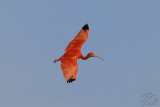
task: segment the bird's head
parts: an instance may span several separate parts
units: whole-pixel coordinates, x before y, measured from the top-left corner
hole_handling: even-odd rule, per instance
[[[103,60],[104,62],[104,59],[97,55],[96,55],[92,52],[91,52],[86,55],[89,57],[97,57]]]

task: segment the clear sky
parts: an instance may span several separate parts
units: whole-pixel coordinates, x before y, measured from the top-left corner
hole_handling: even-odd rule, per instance
[[[143,107],[141,100],[143,100],[142,95],[149,92],[154,94],[160,99],[160,16],[160,0],[78,0],[80,1],[72,0],[0,0],[0,107],[73,107],[71,106],[80,107]],[[81,27],[88,22],[90,29],[88,41],[83,46],[81,50],[84,56],[89,52],[93,52],[105,59],[105,62],[97,58],[91,58],[85,61],[79,59],[78,62],[79,68],[77,78],[73,83],[67,84],[62,74],[59,62],[54,65],[53,60],[64,54],[64,51],[69,42],[74,38],[81,28]],[[154,107],[160,106],[160,100],[159,101]]]

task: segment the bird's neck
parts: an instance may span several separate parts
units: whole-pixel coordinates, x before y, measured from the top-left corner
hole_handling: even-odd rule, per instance
[[[80,58],[84,60],[86,60],[91,57],[87,54],[87,56],[83,56],[83,55],[78,58]]]

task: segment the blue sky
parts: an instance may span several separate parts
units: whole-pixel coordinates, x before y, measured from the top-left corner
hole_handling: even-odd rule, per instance
[[[143,100],[142,95],[149,92],[153,93],[160,99],[160,47],[160,0],[101,0],[97,1],[89,0],[82,0],[78,1],[72,0],[0,0],[0,107],[68,107],[72,106],[81,107],[144,107],[140,101]],[[53,60],[63,55],[65,48],[68,44],[76,35],[84,24],[88,23],[90,28],[89,37],[87,41],[82,48],[81,52],[85,55],[90,52],[93,52],[102,57],[106,61],[102,61],[97,58],[91,58],[86,61],[78,60],[79,69],[78,71],[77,80],[70,84],[67,84],[62,74],[60,63],[52,64]],[[160,101],[153,107],[160,106]]]

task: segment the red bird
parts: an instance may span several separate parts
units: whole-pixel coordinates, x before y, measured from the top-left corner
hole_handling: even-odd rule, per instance
[[[61,68],[63,72],[63,75],[65,79],[67,82],[68,83],[69,83],[75,80],[77,75],[78,68],[77,59],[82,58],[80,59],[86,60],[91,57],[98,57],[102,59],[102,60],[104,59],[100,57],[91,52],[92,53],[88,53],[87,56],[83,56],[81,52],[81,48],[82,46],[88,38],[89,28],[88,24],[86,24],[86,26],[85,24],[77,35],[69,44],[66,48],[65,51],[64,55],[58,59],[55,59],[54,62],[55,64],[57,61],[61,61]]]

